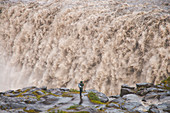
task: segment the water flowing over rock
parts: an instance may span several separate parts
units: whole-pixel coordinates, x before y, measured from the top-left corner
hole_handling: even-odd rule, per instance
[[[85,88],[88,89],[94,88],[108,95],[118,94],[122,84],[126,84],[133,86],[139,82],[157,83],[169,75],[170,71],[170,40],[169,36],[170,24],[169,2],[166,0],[115,0],[38,0],[40,1],[32,0],[20,0],[23,2],[16,2],[19,0],[9,0],[15,2],[9,2],[6,0],[1,0],[0,3],[0,83],[0,90],[5,90],[13,88],[19,88],[34,85],[39,87],[43,86],[47,86],[50,88],[58,87],[77,88],[77,83],[81,80],[85,81]]]

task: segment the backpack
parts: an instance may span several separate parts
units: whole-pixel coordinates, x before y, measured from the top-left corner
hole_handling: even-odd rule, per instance
[[[81,88],[83,87],[81,86],[79,82],[78,87]]]

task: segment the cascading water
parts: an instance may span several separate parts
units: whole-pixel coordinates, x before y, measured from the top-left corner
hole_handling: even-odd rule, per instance
[[[134,85],[135,83],[142,82],[146,82],[159,83],[161,80],[170,75],[170,37],[169,33],[170,27],[170,6],[168,2],[164,0],[80,0],[49,0],[33,1],[11,2],[5,0],[1,0],[0,9],[1,10],[0,17],[0,91],[24,87],[32,85],[54,87],[65,87],[77,89],[77,83],[81,80],[85,81],[85,89],[93,88],[107,94],[108,95],[117,94],[122,84]]]

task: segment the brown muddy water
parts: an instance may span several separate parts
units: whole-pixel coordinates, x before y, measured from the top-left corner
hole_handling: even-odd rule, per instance
[[[39,86],[46,86],[50,88],[57,87],[65,87],[78,89],[77,83],[81,80],[85,81],[85,89],[95,89],[108,95],[119,94],[119,89],[122,84],[127,84],[131,86],[141,82],[159,83],[163,79],[170,76],[170,4],[169,0],[87,0],[23,0],[17,1],[19,0],[1,0],[0,3],[0,65],[0,91],[20,88],[32,85]]]

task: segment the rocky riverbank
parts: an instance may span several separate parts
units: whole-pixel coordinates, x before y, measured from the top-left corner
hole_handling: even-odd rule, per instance
[[[170,87],[169,82],[170,81],[166,80],[157,85],[156,85],[149,83],[140,83],[136,84],[136,87],[131,87],[127,85],[122,85],[120,93],[120,95],[112,96],[107,97],[106,95],[93,89],[84,91],[82,99],[80,99],[78,90],[73,89],[63,88],[47,89],[47,87],[43,87],[39,88],[35,87],[34,86],[16,90],[11,90],[4,92],[0,92],[0,112],[6,113],[10,112],[23,113],[27,112],[32,113],[37,112],[42,112],[49,113],[47,112],[55,113],[59,112],[60,113],[74,112],[83,113],[97,113],[101,112],[122,113],[128,113],[126,112],[133,113],[169,113],[170,111]]]

